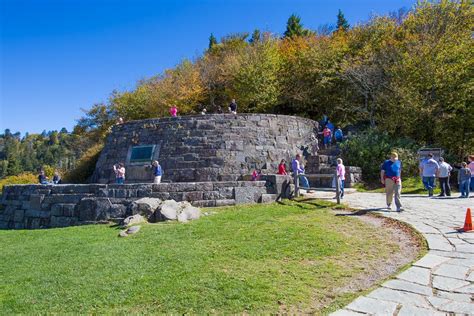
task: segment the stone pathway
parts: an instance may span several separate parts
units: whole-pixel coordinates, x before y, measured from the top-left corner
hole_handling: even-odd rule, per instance
[[[385,195],[378,193],[354,193],[346,195],[344,202],[353,207],[375,212],[406,222],[422,233],[428,242],[429,252],[425,256],[395,278],[386,282],[379,288],[364,296],[359,297],[343,309],[331,314],[335,316],[348,315],[474,315],[474,233],[459,233],[452,228],[463,225],[467,206],[474,212],[474,198],[467,199],[451,198],[430,198],[419,195],[402,195],[402,201],[405,211],[400,213],[380,208],[385,206]],[[321,197],[328,196],[328,193],[321,193]]]

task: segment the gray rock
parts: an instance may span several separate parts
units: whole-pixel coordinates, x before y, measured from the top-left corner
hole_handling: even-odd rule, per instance
[[[179,204],[176,201],[172,200],[165,200],[161,205],[159,209],[160,215],[161,215],[161,219],[166,220],[177,220],[177,217],[180,212],[181,208]]]
[[[129,227],[126,232],[127,232],[128,235],[131,235],[137,233],[141,228],[141,226],[131,226],[133,227]]]
[[[128,235],[126,230],[124,230],[119,233],[119,237],[127,237]]]
[[[190,203],[186,202],[182,202],[180,203],[181,209],[181,214],[185,214],[187,220],[195,220],[200,218],[201,214],[201,210],[198,208],[191,205]]]
[[[139,214],[149,219],[153,218],[154,216],[155,211],[159,208],[162,202],[163,201],[157,198],[144,197],[144,198],[139,199],[131,203],[130,208],[132,212],[132,214]]]
[[[139,214],[135,214],[124,219],[121,225],[125,227],[145,222],[145,218],[141,215]]]

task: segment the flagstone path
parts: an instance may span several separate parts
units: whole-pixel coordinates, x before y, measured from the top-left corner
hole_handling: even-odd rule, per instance
[[[399,213],[380,208],[385,207],[385,195],[378,193],[353,193],[347,195],[343,201],[352,207],[371,212],[375,212],[410,224],[424,236],[428,243],[429,251],[425,256],[395,278],[386,282],[379,288],[364,296],[358,298],[344,308],[332,314],[333,316],[352,315],[474,315],[474,233],[458,233],[454,227],[463,225],[467,207],[474,211],[474,198],[466,199],[452,198],[430,198],[419,195],[402,195],[402,201],[405,211]],[[321,193],[327,197],[329,193]]]

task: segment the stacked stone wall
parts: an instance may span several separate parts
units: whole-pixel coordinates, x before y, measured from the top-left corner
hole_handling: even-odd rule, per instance
[[[158,159],[164,170],[163,180],[175,182],[206,181],[232,181],[242,179],[243,176],[248,175],[256,168],[264,169],[264,173],[276,173],[278,164],[282,158],[289,160],[298,152],[298,146],[310,143],[310,135],[318,129],[318,123],[309,119],[281,115],[247,114],[232,115],[228,114],[189,116],[133,121],[115,126],[108,137],[92,178],[92,182],[109,183],[114,182],[113,164],[124,161],[127,170],[126,181],[129,183],[150,181],[153,176],[151,170],[147,166],[151,161],[140,164],[132,164],[127,161],[131,146],[156,145],[157,154],[154,158]]]
[[[167,183],[157,184],[133,184],[119,185],[95,184],[73,185],[13,185],[4,187],[0,207],[0,229],[28,229],[61,227],[104,222],[125,217],[133,214],[134,210],[130,205],[136,200],[143,197],[152,197],[164,200],[171,199],[178,201],[189,201],[195,206],[208,207],[261,202],[267,193],[267,188],[264,181],[227,181],[222,182]]]

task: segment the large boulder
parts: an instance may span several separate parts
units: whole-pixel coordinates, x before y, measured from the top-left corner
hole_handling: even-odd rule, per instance
[[[161,216],[162,221],[163,220],[177,220],[178,216],[178,215],[181,211],[181,207],[179,203],[174,200],[167,200],[162,203],[159,211]]]
[[[185,214],[187,220],[192,220],[199,219],[201,215],[201,212],[199,208],[193,206],[188,202],[181,202],[181,214]]]

